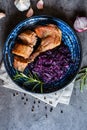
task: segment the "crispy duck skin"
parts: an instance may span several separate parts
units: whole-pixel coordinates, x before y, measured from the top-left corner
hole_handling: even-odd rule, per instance
[[[33,60],[34,62],[34,60],[39,54],[48,50],[50,50],[60,45],[61,44],[61,40],[62,34],[60,30],[61,29],[58,29],[55,25],[49,24],[51,25],[44,26],[40,26],[35,29],[35,31],[38,36],[38,37],[42,38],[41,44],[40,45],[37,49],[30,57],[28,62],[31,63]]]
[[[31,47],[24,44],[16,43],[15,44],[15,45],[12,51],[13,54],[23,57],[25,59],[29,58],[29,57],[31,54],[33,50],[33,48],[31,48]]]
[[[32,31],[28,30],[24,31],[24,32],[19,34],[18,36],[23,42],[31,47],[32,47],[36,44],[37,40],[36,33]]]
[[[51,24],[47,24],[49,25],[41,26],[36,27],[35,31],[38,37],[40,38],[44,38],[48,36],[53,35],[53,31],[55,33],[56,32],[57,34],[58,29],[56,25]]]
[[[18,56],[14,56],[14,60],[13,64],[14,68],[22,72],[23,72],[26,67],[28,64],[28,60],[26,60]]]

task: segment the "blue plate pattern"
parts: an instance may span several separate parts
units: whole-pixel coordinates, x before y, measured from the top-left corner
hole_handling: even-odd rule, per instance
[[[59,80],[51,83],[45,84],[43,86],[43,93],[48,93],[53,92],[59,90],[63,88],[71,82],[74,78],[78,72],[79,68],[80,68],[81,60],[81,45],[79,40],[75,33],[70,26],[63,21],[57,18],[52,17],[48,16],[43,16],[43,15],[41,16],[35,16],[25,20],[26,21],[23,21],[16,26],[9,35],[4,46],[3,53],[5,67],[8,73],[12,80],[13,80],[14,74],[15,76],[16,71],[13,66],[13,53],[12,55],[11,51],[15,43],[15,41],[19,33],[23,31],[23,30],[29,28],[27,29],[32,29],[39,25],[52,24],[54,24],[58,26],[58,28],[60,28],[62,32],[62,40],[64,44],[68,46],[71,53],[72,61],[73,59],[73,64],[71,64],[67,72],[62,79]],[[24,81],[20,79],[19,81],[15,81],[16,84],[20,87],[28,91],[32,91],[31,89],[32,85],[28,86],[25,87],[23,84]],[[35,93],[41,93],[40,88],[37,88],[35,91]]]

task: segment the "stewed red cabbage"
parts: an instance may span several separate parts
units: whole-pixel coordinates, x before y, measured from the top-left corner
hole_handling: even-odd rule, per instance
[[[66,45],[62,44],[60,46],[53,49],[45,52],[39,55],[35,60],[35,61],[28,65],[28,66],[32,73],[36,73],[42,80],[45,83],[47,83],[55,81],[60,79],[64,76],[68,69],[71,62],[71,55],[69,49]]]

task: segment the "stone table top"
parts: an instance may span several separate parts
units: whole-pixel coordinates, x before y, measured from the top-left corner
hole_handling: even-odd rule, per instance
[[[28,95],[19,92],[4,88],[2,88],[2,83],[0,80],[0,130],[37,130],[35,129],[42,130],[87,130],[87,91],[85,88],[82,94],[81,92],[80,92],[78,83],[75,86],[72,95],[70,104],[68,105],[58,104],[56,108],[53,109],[52,107]],[[70,0],[44,0],[45,6],[44,4],[44,9],[40,11],[36,9],[36,4],[37,0],[31,0],[32,6],[34,10],[34,15],[38,15],[43,14],[49,15],[60,18],[65,21],[72,27],[73,27],[73,23],[77,15],[78,16],[86,16],[87,18],[87,0],[74,0],[76,1]],[[22,20],[23,20],[27,17],[25,17],[26,11],[22,12],[19,12],[14,5],[14,0],[0,0],[0,10],[5,11],[6,15],[6,17],[0,20],[0,61],[2,57],[2,49],[5,41],[7,37],[10,32],[15,26],[17,24]],[[77,33],[78,36],[81,42],[82,48],[82,62],[81,66],[86,66],[87,64],[87,31],[81,33]]]

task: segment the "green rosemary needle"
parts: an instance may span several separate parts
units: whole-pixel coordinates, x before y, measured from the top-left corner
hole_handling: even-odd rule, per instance
[[[76,80],[74,81],[79,81],[80,83],[80,89],[82,92],[85,85],[86,87],[87,74],[87,67],[85,67],[81,69],[77,75]]]
[[[20,72],[19,74],[17,71],[14,77],[14,81],[15,79],[16,81],[22,79],[24,80],[24,85],[30,85],[30,83],[33,83],[34,85],[32,89],[33,92],[37,86],[40,86],[41,93],[43,93],[43,82],[41,81],[36,73],[33,74],[29,73],[28,76],[23,73]]]

